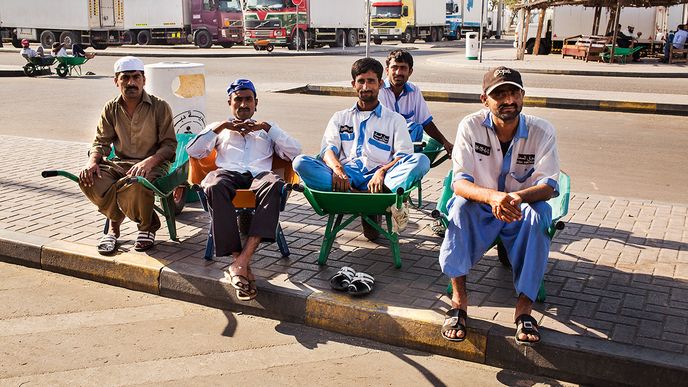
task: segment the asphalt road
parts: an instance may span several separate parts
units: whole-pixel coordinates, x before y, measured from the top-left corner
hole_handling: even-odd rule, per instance
[[[298,325],[223,311],[56,274],[0,262],[0,367],[0,386],[29,386],[33,385],[72,386],[90,385],[105,386],[145,385],[153,386],[256,385],[301,386],[381,386],[385,385],[446,386],[571,386],[557,381],[386,345]]]
[[[524,113],[537,115],[550,120],[557,129],[562,169],[572,176],[572,192],[601,194],[619,197],[682,203],[688,202],[688,175],[683,166],[688,164],[688,127],[684,117],[639,114],[533,108],[525,108]],[[225,88],[232,80],[239,77],[252,78],[259,89],[258,119],[275,121],[301,141],[306,153],[318,152],[323,129],[333,112],[349,107],[355,102],[352,98],[281,94],[268,92],[310,83],[343,81],[350,78],[350,65],[355,58],[348,56],[322,57],[293,58],[285,57],[202,59],[195,61],[206,64],[207,116],[209,121],[222,120],[229,114],[226,103]],[[93,71],[96,76],[61,78],[54,76],[35,78],[0,78],[3,106],[0,110],[0,134],[89,142],[92,138],[102,105],[118,93],[110,76],[115,57],[98,57],[84,66],[84,71]],[[631,78],[606,82],[600,77],[545,75],[524,74],[526,85],[538,86],[538,78],[543,78],[544,87],[566,88],[568,84],[604,90],[617,88],[620,84],[635,85],[635,91],[665,90],[674,94],[677,85],[686,89],[688,80],[646,79]],[[422,51],[414,51],[418,62],[412,80],[438,82],[461,83],[463,79],[478,84],[482,75],[467,70],[445,69],[424,62]],[[430,109],[439,128],[450,138],[454,138],[457,125],[462,117],[481,108],[480,104],[430,102]],[[0,64],[21,64],[22,58],[14,54],[0,53]],[[431,171],[429,176],[439,178],[451,167],[446,163]],[[158,59],[146,58],[145,63],[156,63]]]

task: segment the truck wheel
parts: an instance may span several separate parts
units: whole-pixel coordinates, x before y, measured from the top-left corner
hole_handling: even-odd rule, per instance
[[[55,35],[52,31],[48,30],[45,30],[41,32],[40,37],[40,42],[43,48],[46,49],[50,49],[52,48],[52,44],[56,41]]]
[[[135,34],[133,31],[127,30],[122,33],[122,40],[124,44],[135,44]]]
[[[332,47],[342,47],[344,42],[346,38],[346,33],[344,30],[338,29],[336,32],[335,37],[335,41],[329,45]]]
[[[207,30],[200,30],[196,32],[195,41],[195,45],[201,48],[209,48],[211,47],[213,43],[212,38],[210,34]]]
[[[71,31],[63,31],[60,35],[60,43],[62,43],[65,47],[66,48],[71,49],[73,44],[78,44],[79,42],[77,38],[77,34],[75,32]]]
[[[403,33],[400,40],[403,43],[413,43],[415,42],[415,38],[411,32],[410,31],[406,31],[408,32]]]
[[[379,45],[383,44],[382,43],[382,39],[380,38],[374,38],[373,40],[374,44]]]
[[[151,34],[149,30],[141,30],[137,35],[137,43],[140,45],[147,45],[151,44],[152,38]]]
[[[350,29],[347,33],[346,46],[349,47],[355,47],[358,43],[358,30],[356,29]]]

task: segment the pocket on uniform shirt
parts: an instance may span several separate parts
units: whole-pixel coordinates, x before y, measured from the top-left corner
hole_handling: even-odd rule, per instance
[[[262,155],[272,154],[273,152],[271,139],[266,135],[268,134],[264,133],[260,133],[253,138],[255,138],[254,147],[254,151]]]
[[[514,172],[510,172],[510,176],[520,183],[524,183],[528,178],[532,176],[534,172],[534,168],[531,168],[528,172],[523,175],[518,175]]]
[[[340,132],[340,137],[341,141],[353,141],[354,139],[354,133],[348,133]]]

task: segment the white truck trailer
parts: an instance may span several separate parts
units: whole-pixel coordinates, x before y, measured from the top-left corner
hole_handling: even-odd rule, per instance
[[[542,31],[540,54],[546,54],[552,51],[558,52],[562,47],[564,39],[579,35],[592,35],[595,8],[579,6],[558,6],[546,10]],[[639,44],[647,46],[662,46],[661,37],[669,30],[675,29],[677,25],[672,25],[671,21],[681,20],[684,14],[686,5],[681,4],[670,7],[656,7],[642,8],[630,7],[622,8],[619,18],[619,23],[624,34],[629,35],[628,26],[634,26],[633,36],[637,39]],[[532,53],[537,33],[539,10],[532,10],[530,16],[530,21],[528,29],[528,38],[526,42],[526,53]],[[610,14],[609,9],[603,8],[600,16],[598,35],[604,35],[609,21]],[[517,25],[515,39],[517,43],[520,29]]]
[[[125,39],[126,43],[137,43],[141,45],[147,45],[157,41],[164,41],[178,39],[182,42],[186,41],[191,22],[191,15],[190,0],[157,0],[153,2],[149,0],[124,0],[124,19]]]
[[[70,47],[74,43],[101,49],[109,45],[118,45],[122,43],[121,35],[123,29],[122,0],[0,0],[0,35],[4,41],[11,41],[14,46],[19,48],[21,39],[40,42],[44,48],[50,48],[55,41],[59,41]]]
[[[449,40],[461,39],[468,32],[480,32],[480,25],[481,9],[483,4],[483,0],[446,0],[446,23],[444,32],[444,36]],[[483,27],[483,38],[487,39],[494,35],[497,39],[501,38],[501,24],[503,20],[504,8],[503,3],[490,0],[485,0],[486,8],[484,12]]]
[[[399,40],[405,43],[411,43],[420,38],[428,42],[440,41],[444,33],[446,14],[446,0],[402,0],[400,1],[372,1],[371,37],[376,44],[381,44],[383,40]]]

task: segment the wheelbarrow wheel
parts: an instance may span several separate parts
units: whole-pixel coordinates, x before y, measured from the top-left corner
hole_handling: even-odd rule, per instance
[[[187,192],[189,188],[187,185],[179,185],[174,191],[172,195],[173,202],[174,206],[175,215],[180,215],[183,210],[185,206]]]
[[[56,67],[56,72],[58,76],[64,78],[68,75],[69,69],[67,65],[62,63]]]
[[[507,251],[502,242],[501,241],[497,243],[498,258],[502,265],[507,268],[511,268],[511,264],[508,258]]]
[[[36,70],[36,66],[30,63],[27,63],[23,68],[25,75],[31,77],[35,76]]]
[[[268,51],[266,52],[272,52],[274,49],[274,45],[270,44],[268,45],[267,45],[265,49]]]

